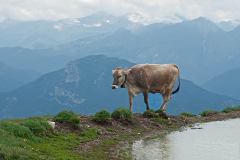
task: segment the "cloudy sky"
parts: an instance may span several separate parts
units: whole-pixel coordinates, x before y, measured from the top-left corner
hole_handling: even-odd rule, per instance
[[[102,11],[112,14],[116,15],[131,14],[135,13],[135,15],[131,18],[147,22],[162,21],[178,21],[181,19],[192,19],[196,18],[200,16],[206,17],[214,21],[240,21],[240,0],[0,0],[0,20],[8,19],[27,20],[47,20],[51,19],[52,20],[66,18],[77,18],[85,16],[91,14],[95,12]]]

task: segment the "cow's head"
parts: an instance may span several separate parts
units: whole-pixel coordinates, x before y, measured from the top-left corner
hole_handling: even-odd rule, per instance
[[[112,71],[113,78],[112,89],[116,89],[120,87],[123,88],[125,87],[126,75],[127,75],[127,71],[128,70],[118,67],[113,70]]]

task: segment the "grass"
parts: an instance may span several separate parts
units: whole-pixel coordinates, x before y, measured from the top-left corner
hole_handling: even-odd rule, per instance
[[[58,122],[67,122],[68,125],[72,117],[76,118],[80,121],[77,114],[68,111],[60,112],[56,117],[43,117],[22,119],[14,120],[0,121],[0,159],[13,160],[60,160],[91,160],[108,159],[113,156],[117,159],[132,159],[130,151],[131,147],[131,143],[135,138],[139,138],[146,131],[144,127],[141,126],[142,122],[137,123],[135,118],[133,119],[132,114],[127,108],[117,108],[112,114],[112,118],[119,120],[125,120],[127,121],[132,120],[131,125],[125,126],[120,123],[115,123],[119,125],[109,125],[97,127],[99,125],[91,123],[89,127],[83,119],[82,124],[76,130],[60,129],[53,130],[47,121],[50,119],[55,119],[59,120]],[[160,126],[160,131],[171,131],[181,127],[183,123],[177,123],[174,121],[163,118],[158,113],[151,110],[145,113],[155,125]],[[110,113],[104,111],[100,111],[95,116],[105,120],[110,118]],[[130,144],[130,148],[124,148],[115,153],[116,148],[121,142],[127,142]],[[240,110],[239,106],[237,107],[226,108],[222,111],[227,113]],[[201,113],[202,116],[210,116],[219,112],[208,110]],[[190,117],[195,115],[189,113],[183,113],[180,115]],[[125,127],[126,131],[121,128]],[[91,122],[91,118],[89,118],[89,122]],[[110,156],[109,152],[113,152]],[[72,123],[76,124],[74,120]],[[141,119],[141,116],[137,117]],[[62,126],[66,126],[64,123]]]
[[[72,160],[79,159],[80,157],[80,155],[76,152],[74,152],[74,149],[78,147],[80,144],[80,136],[77,135],[72,133],[59,133],[59,134],[54,136],[50,138],[45,138],[39,143],[32,143],[31,145],[34,149],[34,150],[38,152],[38,156],[41,157],[43,158],[41,159],[51,159],[66,160],[64,159]]]
[[[192,117],[197,116],[189,112],[184,112],[180,114],[181,116],[186,117]]]
[[[27,119],[21,123],[24,126],[30,129],[32,133],[36,136],[49,136],[53,134],[53,130],[51,126],[49,125],[47,121],[40,118],[29,118],[31,119]]]
[[[222,112],[227,113],[238,111],[240,111],[240,106],[237,106],[233,107],[227,107],[222,110]]]
[[[94,139],[97,138],[98,135],[100,135],[99,129],[98,131],[96,128],[92,128],[90,129],[86,129],[85,131],[80,134],[80,141],[83,142],[89,141]]]
[[[18,160],[37,160],[36,155],[35,153],[32,153],[31,146],[27,144],[27,139],[26,139],[22,137],[15,136],[14,134],[9,134],[9,132],[3,129],[0,129],[0,159],[13,160],[11,159]]]
[[[219,111],[211,110],[205,110],[207,111],[203,111],[200,115],[203,117],[205,117],[217,114],[218,112]]]
[[[47,160],[51,159],[64,160],[76,160],[83,159],[83,154],[78,153],[77,149],[81,144],[96,139],[100,133],[98,129],[93,128],[89,128],[81,131],[81,133],[67,132],[62,131],[54,132],[52,127],[48,123],[48,119],[52,119],[52,117],[37,117],[35,118],[31,118],[14,120],[2,121],[0,123],[0,159],[13,160]],[[79,124],[80,121],[78,115],[70,111],[63,111],[56,115],[53,119],[59,122],[66,122],[74,124]]]
[[[102,110],[98,112],[94,115],[93,120],[94,121],[98,123],[106,123],[111,119],[111,115],[108,111],[104,110]]]
[[[170,122],[166,119],[161,117],[156,117],[152,119],[153,121],[162,125],[168,125],[169,123]]]
[[[150,110],[148,110],[143,113],[143,116],[147,118],[150,118],[159,117],[159,114],[152,109]]]
[[[12,160],[10,159],[23,160],[30,160],[40,159],[38,158],[37,157],[37,153],[33,152],[30,143],[33,142],[37,143],[38,141],[35,141],[40,137],[36,137],[29,127],[22,125],[23,120],[21,121],[17,120],[19,121],[4,121],[0,123],[0,156],[3,159]]]
[[[63,111],[59,113],[54,117],[54,121],[62,123],[66,122],[69,123],[76,125],[78,125],[80,122],[80,120],[77,114],[71,111]]]
[[[112,115],[111,115],[113,119],[117,120],[130,121],[132,120],[132,114],[130,110],[122,107],[119,108],[114,111],[113,111]]]
[[[64,160],[77,160],[82,159],[82,155],[75,150],[84,142],[92,141],[98,137],[100,133],[98,130],[93,128],[82,131],[81,134],[73,133],[69,133],[59,132],[53,134],[53,130],[49,126],[46,120],[39,118],[30,118],[21,120],[13,121],[5,121],[0,123],[0,159],[13,160],[47,160],[51,159]]]
[[[2,134],[5,133],[18,137],[27,138],[33,138],[34,135],[28,127],[15,123],[11,122],[3,122],[1,123],[0,124],[0,129],[2,130]]]

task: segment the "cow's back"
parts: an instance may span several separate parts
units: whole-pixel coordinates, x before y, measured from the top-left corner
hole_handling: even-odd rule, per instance
[[[171,83],[175,82],[176,79],[179,73],[178,68],[175,64],[139,64],[134,66],[133,66],[130,71],[130,73],[134,82],[137,87],[139,87],[144,90],[154,91],[158,91],[160,92],[165,89],[164,88],[168,87],[172,87],[173,84]]]

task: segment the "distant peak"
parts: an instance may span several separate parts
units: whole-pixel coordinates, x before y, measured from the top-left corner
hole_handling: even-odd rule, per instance
[[[89,15],[85,17],[82,18],[84,18],[88,17],[88,18],[92,17],[103,18],[112,18],[116,17],[108,13],[101,11],[98,12],[94,13]]]
[[[213,23],[213,24],[215,23],[210,20],[204,17],[199,17],[197,18],[189,21],[191,22],[195,22],[208,23]]]
[[[200,29],[201,30],[203,30],[205,32],[210,32],[208,31],[214,32],[222,30],[222,29],[218,27],[216,23],[204,17],[199,17],[197,18],[189,21],[183,22],[183,23],[192,25]]]

